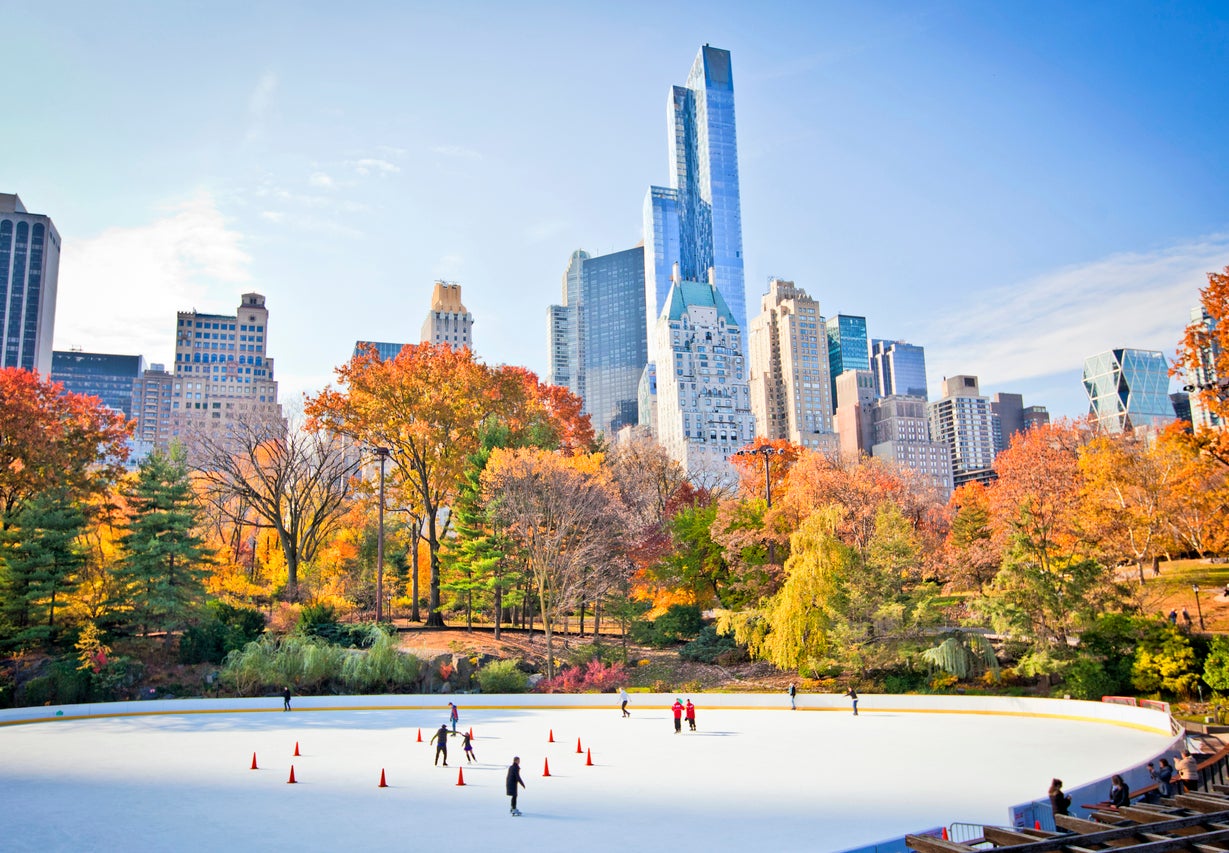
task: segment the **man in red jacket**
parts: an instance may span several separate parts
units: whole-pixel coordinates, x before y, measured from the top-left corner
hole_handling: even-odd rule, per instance
[[[681,701],[677,697],[672,707],[674,723],[674,733],[681,733],[681,723],[684,707]]]

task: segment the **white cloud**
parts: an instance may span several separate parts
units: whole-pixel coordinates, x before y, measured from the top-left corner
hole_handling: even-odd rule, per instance
[[[1082,368],[1084,358],[1117,346],[1159,350],[1171,356],[1209,273],[1229,265],[1229,234],[1219,234],[1159,250],[1118,254],[1086,264],[1055,270],[1023,282],[1000,286],[964,304],[946,304],[949,313],[931,320],[925,340],[929,373],[936,376],[972,373],[980,376],[983,386],[1037,379]]]
[[[275,211],[262,211],[260,214],[261,218],[274,223],[279,223],[285,220],[285,215],[283,212]]]
[[[366,176],[375,173],[385,175],[392,174],[396,174],[401,171],[400,167],[395,164],[385,160],[370,158],[365,158],[353,161],[349,164],[359,175]]]
[[[264,127],[273,109],[274,98],[278,85],[278,76],[272,72],[266,71],[257,82],[248,99],[248,112],[249,122],[246,134],[246,141],[253,142],[260,139],[264,132]]]
[[[312,186],[327,189],[332,189],[335,185],[334,180],[327,174],[323,172],[315,172],[309,178],[309,184]]]
[[[79,240],[65,234],[59,276],[55,338],[57,350],[78,346],[90,351],[145,355],[149,361],[168,362],[173,359],[175,313],[193,308],[223,313],[234,309],[249,275],[250,256],[243,250],[243,236],[229,227],[210,194],[203,193],[166,211],[166,215],[146,225],[124,228],[111,228],[94,237]]]

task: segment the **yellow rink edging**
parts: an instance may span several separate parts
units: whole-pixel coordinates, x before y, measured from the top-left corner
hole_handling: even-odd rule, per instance
[[[953,714],[960,715],[1035,718],[1104,724],[1157,734],[1170,735],[1170,730],[1126,721],[1070,714],[1056,714],[1022,711],[928,708],[878,708],[864,706],[859,713]],[[286,713],[281,707],[257,708],[188,709],[80,714],[7,720],[0,720],[0,728],[25,724],[115,718],[178,715],[272,713]],[[487,705],[470,705],[469,713],[487,710],[613,710],[615,706],[603,706],[567,704],[511,704]],[[358,705],[302,707],[290,713],[364,711],[398,711],[435,710],[434,706],[419,705]],[[706,713],[719,710],[752,711],[787,711],[792,709],[754,705],[719,705],[705,708]],[[840,707],[797,708],[801,711],[849,713],[849,709]],[[670,710],[670,705],[639,705],[637,709]]]

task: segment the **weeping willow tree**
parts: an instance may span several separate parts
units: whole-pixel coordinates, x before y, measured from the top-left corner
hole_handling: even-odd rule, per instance
[[[980,634],[957,631],[952,632],[937,646],[923,651],[919,657],[930,665],[962,680],[978,675],[983,672],[992,672],[997,677],[999,670],[997,658],[989,641]]]
[[[790,555],[785,565],[786,579],[780,590],[759,609],[719,612],[717,627],[720,633],[733,635],[738,643],[746,645],[752,657],[767,661],[782,669],[796,669],[833,656],[838,638],[845,639],[841,616],[849,597],[849,580],[860,564],[857,553],[837,538],[836,529],[841,517],[841,508],[831,505],[814,510],[791,537]]]

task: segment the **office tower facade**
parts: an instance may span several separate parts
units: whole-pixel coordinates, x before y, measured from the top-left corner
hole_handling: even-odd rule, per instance
[[[145,370],[144,356],[91,353],[75,351],[53,351],[51,379],[62,384],[65,391],[97,397],[106,406],[130,419],[134,418],[134,387]]]
[[[1131,431],[1143,427],[1161,428],[1176,419],[1169,397],[1169,374],[1167,360],[1161,352],[1119,347],[1088,358],[1084,362],[1083,381],[1090,405],[1089,413],[1102,427],[1111,432]]]
[[[761,311],[751,322],[748,346],[749,384],[752,410],[756,424],[756,434],[771,439],[783,439],[812,449],[830,451],[835,448],[826,339],[819,303],[792,282],[772,279],[761,301]]]
[[[240,305],[235,315],[208,314],[195,311],[179,312],[177,319],[170,439],[188,443],[195,432],[214,434],[225,433],[233,422],[240,419],[281,420],[282,414],[278,402],[273,359],[267,357],[268,315],[263,294],[242,294]]]
[[[1201,390],[1217,385],[1225,378],[1219,376],[1215,366],[1221,352],[1214,342],[1212,347],[1199,351],[1198,356],[1199,365],[1192,375],[1186,376],[1191,422],[1195,428],[1212,429],[1222,429],[1225,424],[1225,420],[1209,409],[1202,399]],[[1210,333],[1215,330],[1216,322],[1201,306],[1192,309],[1188,328],[1194,327]]]
[[[402,343],[360,340],[355,342],[351,357],[360,355],[369,349],[374,349],[379,360],[384,361],[396,358],[406,344]]]
[[[989,399],[980,395],[977,376],[959,375],[945,378],[942,388],[943,397],[927,405],[931,439],[947,445],[951,462],[953,486],[957,488],[976,479],[987,483],[994,478],[993,465],[995,453],[993,429]]]
[[[866,320],[859,316],[839,314],[825,321],[825,331],[827,338],[829,369],[831,380],[831,397],[834,407],[838,404],[836,382],[841,373],[847,370],[871,371]]]
[[[876,393],[881,397],[896,396],[928,397],[924,348],[901,341],[876,340],[871,342],[870,365],[875,378]]]
[[[665,307],[676,263],[683,281],[707,282],[711,277],[740,330],[747,330],[732,65],[730,52],[706,45],[698,53],[685,85],[672,87],[667,106],[668,142],[671,170],[670,187],[651,187],[645,197],[644,218],[646,317],[654,325]]]
[[[133,438],[133,451],[129,460],[129,465],[137,465],[155,449],[167,447],[172,433],[172,415],[174,378],[162,363],[152,363],[133,384],[132,397],[135,424]]]
[[[995,393],[990,402],[996,456],[1009,446],[1013,437],[1025,429],[1024,423],[1022,395],[1009,393]]]
[[[637,398],[638,404],[638,426],[648,429],[650,435],[656,437],[658,433],[657,384],[657,370],[655,362],[650,362],[643,370],[639,381]]]
[[[0,193],[0,367],[19,367],[49,376],[52,369],[54,327],[61,243],[59,233],[48,216],[28,213],[17,194]]]
[[[870,405],[872,432],[871,456],[912,472],[922,481],[932,485],[940,499],[946,501],[953,488],[951,458],[947,443],[931,441],[927,404],[925,397],[892,395],[875,399]]]
[[[461,287],[458,283],[446,282],[437,280],[434,284],[430,309],[424,321],[421,332],[421,343],[448,344],[452,349],[473,348],[472,334],[473,318],[461,302]]]
[[[658,441],[672,458],[679,462],[692,477],[704,483],[734,483],[737,477],[728,460],[734,452],[752,441],[754,430],[741,330],[719,290],[712,284],[676,279],[657,325],[657,383]]]
[[[843,458],[854,460],[871,453],[873,443],[872,418],[872,405],[876,398],[873,373],[869,370],[845,370],[836,380],[837,406],[835,418],[835,426],[840,453]]]
[[[647,328],[644,297],[645,287],[643,246],[595,257],[582,250],[573,252],[563,276],[563,305],[550,307],[548,329],[550,352],[548,383],[568,388],[583,400],[583,411],[590,415],[595,430],[611,438],[624,426],[639,423],[638,390],[647,359]]]

